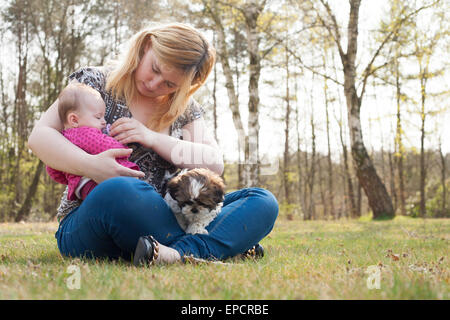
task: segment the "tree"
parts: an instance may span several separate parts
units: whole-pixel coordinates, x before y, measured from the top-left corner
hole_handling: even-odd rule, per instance
[[[417,63],[419,64],[419,74],[417,75],[420,85],[420,112],[421,124],[420,129],[421,133],[420,144],[420,213],[422,217],[425,217],[426,211],[426,201],[425,190],[427,170],[425,162],[425,139],[426,133],[425,126],[427,117],[426,102],[428,95],[427,85],[430,78],[440,75],[440,70],[430,71],[430,62],[436,45],[440,38],[440,34],[439,32],[432,36],[428,34],[425,39],[420,39],[420,36],[417,31],[415,42]]]
[[[218,35],[218,49],[220,59],[226,80],[226,85],[230,102],[230,108],[232,109],[233,121],[238,133],[239,145],[244,147],[245,161],[243,176],[244,184],[246,187],[259,185],[259,170],[261,165],[259,156],[259,80],[262,68],[262,62],[265,58],[280,41],[275,41],[275,43],[268,43],[266,48],[262,48],[262,35],[268,32],[276,16],[274,12],[265,12],[267,0],[252,0],[244,2],[236,1],[224,2],[220,1],[202,0],[202,3],[207,13],[213,21]],[[246,135],[239,111],[239,102],[237,98],[237,94],[233,80],[232,70],[230,66],[231,55],[229,52],[229,47],[226,40],[225,14],[231,10],[233,23],[239,22],[242,27],[245,31],[245,36],[246,44],[245,48],[248,58],[249,81],[248,90],[249,95],[248,104],[248,131]]]
[[[4,18],[15,38],[18,66],[17,81],[15,87],[15,96],[13,104],[14,107],[12,117],[12,141],[9,160],[14,162],[14,169],[11,178],[11,183],[14,187],[14,192],[15,196],[12,203],[11,208],[20,205],[23,197],[21,161],[23,157],[25,149],[25,142],[28,136],[28,130],[30,118],[28,112],[27,92],[29,67],[29,50],[31,39],[31,26],[29,13],[23,9],[30,5],[29,0],[17,0],[10,3],[4,13]]]
[[[368,80],[376,71],[386,66],[388,62],[375,65],[377,59],[400,28],[420,11],[429,6],[423,6],[416,10],[409,11],[406,6],[402,12],[391,24],[388,32],[384,35],[363,71],[359,86],[357,84],[358,75],[356,65],[358,42],[360,0],[350,0],[350,11],[347,23],[347,47],[344,49],[342,34],[335,15],[327,0],[319,0],[320,7],[314,2],[308,2],[315,10],[317,19],[319,23],[333,40],[339,55],[343,69],[344,81],[344,92],[347,104],[348,123],[350,130],[351,152],[359,182],[368,199],[369,205],[372,210],[374,219],[385,217],[392,218],[395,214],[391,199],[384,185],[377,172],[364,144],[360,117],[363,98],[365,93]],[[358,94],[357,86],[362,88]]]
[[[347,48],[345,52],[341,42],[341,33],[336,18],[327,1],[321,0],[321,3],[326,12],[326,18],[319,14],[318,15],[319,20],[333,38],[337,47],[343,68],[344,76],[344,91],[346,99],[348,112],[348,123],[350,128],[351,148],[351,152],[356,169],[356,173],[360,183],[364,190],[367,197],[375,219],[385,216],[390,217],[394,216],[394,212],[391,199],[383,183],[379,177],[364,144],[360,116],[361,106],[367,80],[374,61],[381,48],[376,53],[365,70],[365,74],[363,80],[362,92],[358,95],[356,87],[357,74],[356,73],[356,63],[358,31],[360,0],[350,0],[350,11],[347,29],[348,34],[347,39]]]
[[[247,138],[246,139],[244,128],[239,109],[239,104],[238,95],[233,78],[233,73],[230,62],[231,56],[226,39],[226,31],[222,21],[224,20],[223,14],[223,10],[220,10],[216,1],[212,1],[202,0],[206,11],[213,21],[217,35],[217,52],[225,78],[226,82],[225,86],[227,89],[229,104],[232,114],[233,123],[238,134],[238,143],[239,155],[241,152],[241,148],[244,148]],[[243,182],[243,177],[239,176],[239,182]]]
[[[331,151],[330,128],[330,121],[329,116],[330,100],[328,92],[329,90],[327,81],[329,80],[325,77],[323,78],[324,84],[324,89],[323,87],[325,103],[326,124],[327,146],[328,183],[328,206],[330,210],[331,217],[335,218],[334,193],[334,188],[333,169],[331,155]],[[326,63],[327,53],[327,49],[324,44],[323,63],[323,67],[325,71],[327,66]]]

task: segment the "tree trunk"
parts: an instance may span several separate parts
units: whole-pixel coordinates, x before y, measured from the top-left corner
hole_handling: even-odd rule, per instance
[[[347,186],[348,196],[348,200],[350,207],[350,215],[353,219],[354,218],[358,216],[355,200],[355,198],[352,180],[349,166],[348,161],[349,161],[348,156],[348,152],[347,147],[344,141],[343,134],[343,127],[342,123],[339,123],[340,135],[340,139],[343,152],[343,157],[345,177]]]
[[[393,157],[393,153],[389,151],[388,156],[390,172],[390,186],[391,196],[394,200],[393,204],[394,206],[394,213],[398,207],[398,200],[396,188],[395,183],[396,179],[394,162]]]
[[[308,179],[309,195],[307,215],[308,220],[315,218],[315,197],[314,190],[315,182],[316,160],[316,143],[315,126],[313,112],[311,115],[311,130],[312,150],[310,163],[311,165],[309,169]],[[311,104],[312,102],[314,100],[311,100]],[[312,88],[311,91],[312,93]]]
[[[249,57],[249,81],[248,90],[249,94],[248,107],[249,114],[248,119],[248,135],[245,147],[246,163],[245,172],[245,181],[246,187],[259,186],[259,169],[260,165],[259,154],[259,80],[261,68],[261,59],[259,49],[259,35],[257,21],[263,8],[259,7],[254,3],[249,3],[243,11],[246,29],[247,39],[247,50]]]
[[[334,195],[333,171],[331,155],[331,149],[330,132],[329,109],[328,87],[326,78],[324,78],[324,95],[325,101],[326,123],[327,145],[328,151],[327,149],[328,179],[328,203],[323,205],[328,205],[330,214],[332,218],[335,218]],[[325,60],[326,50],[324,53],[324,70],[326,66]]]
[[[402,136],[401,111],[401,89],[400,85],[399,64],[400,63],[396,62],[396,71],[395,69],[396,77],[396,90],[397,112],[397,124],[396,137],[397,151],[396,155],[397,165],[399,184],[400,211],[402,215],[406,215],[406,204],[405,195],[404,178],[403,165],[404,153],[404,149],[402,141]]]
[[[439,146],[439,152],[441,164],[441,177],[442,195],[441,208],[439,216],[443,217],[447,216],[446,199],[446,192],[447,194],[446,185],[446,169],[447,171],[446,164],[446,159],[442,151],[442,146],[440,141]]]
[[[426,115],[425,111],[426,87],[427,78],[426,77],[427,71],[425,68],[425,72],[421,72],[421,133],[420,156],[420,216],[425,218],[426,212],[426,196],[425,192],[426,178],[425,153],[424,145],[425,141],[425,125]]]
[[[40,176],[43,168],[43,163],[40,159],[36,168],[32,182],[29,188],[24,202],[22,206],[18,212],[15,218],[15,222],[19,222],[25,219],[29,216],[34,196],[36,193],[39,181]]]
[[[351,152],[356,169],[356,174],[363,189],[368,199],[369,205],[372,210],[374,219],[385,218],[392,218],[395,214],[393,208],[391,199],[384,185],[378,175],[372,161],[367,152],[363,139],[360,116],[361,100],[357,93],[356,86],[356,66],[355,66],[357,47],[358,27],[358,23],[360,0],[352,0],[350,3],[350,17],[348,27],[348,48],[346,54],[340,51],[340,55],[344,71],[344,90],[347,103],[349,130],[350,128]]]
[[[326,170],[322,170],[322,162],[323,158],[319,158],[317,162],[317,166],[319,178],[318,185],[319,183],[320,196],[323,210],[322,211],[322,216],[323,220],[328,218],[328,214],[327,193],[324,181],[325,181],[325,177],[324,177]]]
[[[289,66],[289,54],[287,48],[287,39],[286,37],[285,60],[286,75],[285,94],[286,109],[285,116],[285,139],[283,159],[284,161],[284,169],[283,180],[285,195],[286,202],[288,205],[288,216],[292,217],[291,209],[289,205],[292,203],[290,192],[290,181],[289,172],[290,168],[289,153],[290,116],[291,110],[290,102],[289,81],[290,77]]]
[[[214,0],[211,7],[205,0],[204,4],[207,9],[210,16],[214,22],[217,35],[217,40],[218,56],[220,60],[223,71],[225,77],[227,92],[229,100],[229,106],[231,110],[233,123],[237,133],[238,137],[239,160],[238,165],[238,187],[241,188],[245,185],[244,180],[241,159],[241,153],[245,152],[245,147],[247,139],[240,114],[239,107],[238,94],[237,94],[233,79],[233,74],[229,60],[230,58],[227,47],[225,30],[223,26],[217,6],[217,4]]]
[[[300,124],[299,108],[298,99],[299,101],[298,92],[297,77],[295,77],[295,97],[296,95],[295,104],[296,127],[297,135],[297,159],[298,181],[298,197],[302,214],[304,214],[305,204],[304,200],[302,182],[303,184],[303,173],[301,159],[301,152],[300,133],[299,122]]]

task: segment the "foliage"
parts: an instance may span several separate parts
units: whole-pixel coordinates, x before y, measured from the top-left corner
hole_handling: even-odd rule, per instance
[[[443,210],[443,204],[444,188],[440,182],[433,181],[433,182],[428,184],[426,189],[426,193],[431,195],[426,202],[426,218],[450,218],[450,209],[448,205]],[[412,217],[421,217],[420,210],[420,193],[416,192],[414,196],[409,199],[409,210],[408,214]],[[449,202],[450,179],[447,179],[445,188],[446,192],[446,201]]]

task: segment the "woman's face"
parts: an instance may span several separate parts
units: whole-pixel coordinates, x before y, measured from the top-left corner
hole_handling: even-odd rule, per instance
[[[155,98],[173,93],[179,88],[182,83],[184,74],[180,70],[162,63],[157,58],[150,46],[147,46],[146,50],[135,72],[135,84],[140,95],[149,98]]]

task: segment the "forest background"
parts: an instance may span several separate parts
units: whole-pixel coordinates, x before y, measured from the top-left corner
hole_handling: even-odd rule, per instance
[[[217,49],[217,63],[205,86],[194,97],[205,107],[207,123],[223,150],[226,165],[224,176],[229,191],[248,186],[259,186],[271,190],[280,202],[280,216],[289,219],[325,219],[356,218],[367,215],[380,219],[402,215],[416,217],[450,217],[448,200],[450,136],[449,79],[449,1],[392,0],[388,1],[262,0],[194,0],[190,1],[172,0],[161,1],[141,0],[1,0],[0,19],[0,182],[0,221],[48,221],[54,219],[64,186],[54,183],[45,172],[45,165],[27,148],[27,139],[36,121],[53,102],[67,83],[68,75],[82,66],[99,66],[118,55],[131,35],[146,25],[173,22],[188,23],[200,29]]]

